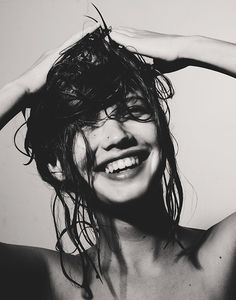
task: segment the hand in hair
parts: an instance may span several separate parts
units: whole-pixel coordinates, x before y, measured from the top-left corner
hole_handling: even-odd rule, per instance
[[[173,61],[181,57],[182,50],[186,45],[186,40],[184,36],[176,35],[170,35],[144,30],[139,30],[131,28],[119,27],[112,30],[110,34],[111,38],[115,40],[118,43],[123,45],[129,49],[132,52],[141,54],[148,57],[162,59],[168,61]]]
[[[32,67],[23,74],[17,79],[13,81],[5,86],[0,90],[0,129],[9,121],[20,111],[26,107],[32,105],[25,101],[27,95],[36,93],[45,83],[49,69],[50,69],[55,61],[59,58],[62,51],[67,48],[71,46],[80,39],[87,34],[92,32],[97,29],[101,25],[97,22],[94,26],[87,28],[81,32],[74,35],[57,48],[52,50],[48,51],[37,60]]]
[[[38,91],[43,85],[46,81],[47,74],[49,70],[52,66],[55,61],[59,58],[62,51],[71,46],[86,35],[92,32],[97,29],[101,24],[97,23],[93,26],[91,26],[72,36],[61,45],[59,47],[50,50],[45,53],[33,64],[31,68],[27,71],[16,81],[24,87],[26,93],[33,93]]]
[[[164,73],[175,71],[190,65],[197,66],[221,72],[231,76],[236,77],[236,44],[220,40],[196,35],[197,36],[187,36],[164,34],[143,30],[138,30],[130,28],[120,27],[112,30],[110,36],[118,43],[126,47],[131,51],[149,57],[153,58],[155,63],[158,64],[158,69]]]
[[[134,53],[138,53],[144,56],[153,58],[155,63],[157,67],[162,73],[166,73],[175,71],[184,68],[189,64],[184,60],[183,61],[185,51],[188,47],[189,41],[188,37],[177,35],[164,34],[145,30],[139,30],[131,28],[120,27],[112,30],[110,36],[118,43],[124,46],[129,50]]]

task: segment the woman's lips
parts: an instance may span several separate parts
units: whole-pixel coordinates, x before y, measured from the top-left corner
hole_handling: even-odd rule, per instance
[[[117,173],[113,173],[109,174],[103,173],[106,177],[112,180],[118,180],[131,179],[135,177],[141,170],[143,166],[143,164],[140,165],[133,168],[127,169]]]
[[[118,171],[122,171],[124,169],[131,167],[135,165],[139,165],[142,161],[146,160],[150,153],[149,149],[139,149],[135,150],[130,150],[124,151],[118,155],[114,155],[100,163],[94,168],[94,172],[98,172],[113,173]]]
[[[105,168],[105,173],[108,174],[116,173],[121,172],[127,169],[133,168],[139,165],[140,164],[140,160],[138,156],[131,156],[116,160],[107,164]]]
[[[124,168],[120,160],[114,161],[112,164],[114,165],[107,166],[104,170],[100,172],[101,175],[109,179],[114,180],[120,181],[126,179],[131,179],[138,175],[139,173],[144,167],[145,162],[148,157],[148,155],[142,157],[132,156],[123,159],[122,158],[124,165],[126,160],[127,167],[126,165]],[[120,164],[120,168],[119,169],[119,164]],[[117,164],[118,166],[116,166],[116,162]],[[107,168],[111,167],[110,168],[110,169]],[[114,167],[114,169],[111,168]],[[130,164],[129,166],[127,165]]]

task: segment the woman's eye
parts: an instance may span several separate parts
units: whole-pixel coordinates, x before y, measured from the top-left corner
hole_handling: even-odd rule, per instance
[[[129,108],[129,113],[134,117],[138,118],[142,120],[143,119],[147,119],[149,118],[151,114],[149,110],[144,106],[138,105],[140,106],[133,106]]]

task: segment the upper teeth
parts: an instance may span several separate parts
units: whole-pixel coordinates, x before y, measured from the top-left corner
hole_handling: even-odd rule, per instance
[[[108,175],[108,173],[112,173],[117,170],[122,170],[133,165],[138,165],[139,163],[139,158],[136,156],[132,157],[129,157],[117,160],[112,162],[106,165],[105,171]]]

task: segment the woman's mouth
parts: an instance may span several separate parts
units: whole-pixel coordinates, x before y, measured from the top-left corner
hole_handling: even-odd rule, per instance
[[[142,168],[143,164],[143,163],[148,157],[150,153],[147,151],[141,151],[137,153],[130,153],[123,157],[120,157],[111,161],[104,165],[103,165],[102,169],[100,169],[101,174],[104,174],[104,176],[110,179],[115,180],[130,179],[137,175]]]
[[[130,169],[134,168],[140,164],[140,160],[138,156],[129,156],[131,157],[127,157],[108,163],[105,168],[105,172],[106,174],[110,174],[119,173],[128,169]]]

